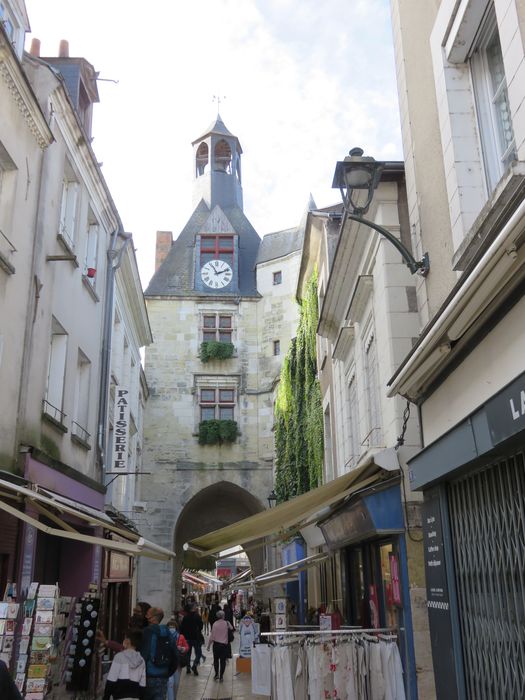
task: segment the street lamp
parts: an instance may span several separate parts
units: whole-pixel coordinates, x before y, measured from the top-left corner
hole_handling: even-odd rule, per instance
[[[424,277],[428,274],[430,267],[428,252],[424,254],[421,260],[417,261],[399,240],[390,232],[374,222],[365,219],[362,215],[367,213],[385,166],[385,162],[377,161],[371,157],[364,157],[362,148],[353,148],[344,160],[337,162],[332,187],[340,190],[347,218],[363,224],[377,231],[394,245],[413,274],[417,272]],[[354,200],[354,190],[366,191],[366,201],[360,205]]]
[[[270,509],[273,508],[276,504],[277,500],[277,496],[273,488],[271,492],[267,497],[268,503]]]

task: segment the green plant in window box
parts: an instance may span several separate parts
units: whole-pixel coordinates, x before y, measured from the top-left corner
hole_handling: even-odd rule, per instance
[[[234,346],[231,342],[207,341],[203,341],[201,345],[199,354],[201,361],[205,363],[213,359],[228,359],[233,356]]]
[[[209,445],[231,443],[235,441],[239,433],[238,430],[237,422],[233,420],[215,420],[209,420],[201,421],[199,425],[199,430],[198,441],[200,445]]]

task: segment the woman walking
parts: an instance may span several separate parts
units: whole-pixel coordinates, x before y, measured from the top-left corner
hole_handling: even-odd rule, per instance
[[[217,618],[212,627],[210,636],[208,642],[207,648],[209,651],[213,642],[213,660],[215,673],[214,680],[223,681],[224,674],[228,652],[229,640],[229,631],[233,631],[232,625],[224,619],[224,612],[221,610],[217,612]]]

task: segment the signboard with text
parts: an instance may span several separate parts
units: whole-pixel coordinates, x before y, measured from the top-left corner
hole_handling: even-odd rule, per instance
[[[127,471],[128,465],[129,427],[130,417],[129,390],[121,386],[117,386],[115,392],[115,401],[112,444],[112,451],[110,465],[110,471]]]

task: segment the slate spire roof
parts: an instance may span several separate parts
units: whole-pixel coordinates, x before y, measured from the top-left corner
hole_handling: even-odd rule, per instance
[[[192,146],[201,141],[207,137],[211,134],[213,134],[231,137],[236,139],[239,144],[239,150],[242,154],[242,149],[240,148],[240,144],[236,136],[229,131],[225,125],[219,113],[215,121],[211,123],[209,127],[196,139],[192,142]]]

